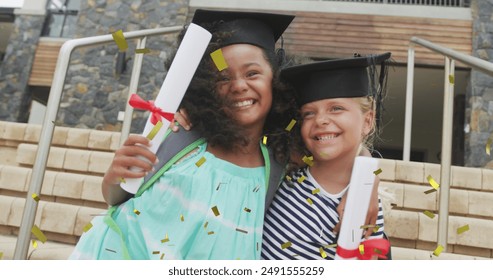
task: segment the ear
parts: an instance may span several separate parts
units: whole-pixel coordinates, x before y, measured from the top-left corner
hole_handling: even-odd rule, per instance
[[[371,110],[364,114],[364,118],[363,133],[364,137],[368,136],[372,131],[374,129],[375,121],[375,112]]]

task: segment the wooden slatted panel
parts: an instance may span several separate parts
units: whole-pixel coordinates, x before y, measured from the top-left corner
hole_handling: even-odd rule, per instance
[[[443,19],[368,15],[316,12],[297,12],[281,11],[268,11],[274,13],[283,13],[296,15],[295,19],[283,35],[285,49],[288,53],[323,59],[350,57],[355,53],[372,54],[390,51],[395,62],[402,63],[407,63],[407,55],[410,38],[415,36],[469,55],[472,53],[472,20]],[[440,55],[416,45],[415,63],[426,65],[444,65],[444,58]],[[189,9],[188,18],[190,21],[197,6]]]
[[[330,58],[347,57],[357,52],[362,54],[379,53],[388,51],[392,52],[394,61],[406,64],[410,37],[416,36],[451,49],[468,54],[472,53],[472,20],[457,20],[405,17],[345,14],[329,13],[297,12],[295,19],[283,36],[286,50],[292,53],[318,58]],[[416,46],[415,63],[430,65],[443,65],[444,61],[443,56],[432,52],[422,47]]]
[[[36,86],[51,86],[54,73],[59,52],[61,45],[65,42],[61,41],[40,41],[37,46],[29,80],[29,85]]]

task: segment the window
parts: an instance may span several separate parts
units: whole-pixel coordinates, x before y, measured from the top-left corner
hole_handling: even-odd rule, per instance
[[[78,12],[80,8],[80,0],[49,0],[47,6],[47,16],[42,33],[42,36],[51,37],[72,38],[75,33],[76,29],[76,25]]]

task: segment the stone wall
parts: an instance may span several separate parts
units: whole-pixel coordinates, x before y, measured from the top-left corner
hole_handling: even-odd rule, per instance
[[[115,73],[115,66],[119,50],[116,44],[107,44],[102,46],[81,48],[73,53],[57,118],[58,123],[65,126],[84,128],[91,128],[114,131],[121,131],[121,122],[117,121],[118,113],[125,110],[132,67],[133,65],[136,40],[127,40],[129,47],[125,54],[126,70],[120,74]],[[120,29],[124,32],[162,27],[181,26],[185,24],[186,17],[188,10],[188,1],[182,0],[159,1],[155,0],[136,0],[132,1],[102,0],[89,0],[82,3],[77,24],[77,37],[87,37],[110,34]],[[144,56],[137,94],[146,99],[154,99],[160,88],[165,76],[164,62],[174,47],[177,34],[148,37],[146,47],[152,51]],[[141,132],[147,119],[147,112],[135,111],[131,131],[137,133]]]
[[[0,65],[0,120],[19,122],[27,122],[31,98],[28,89],[28,81],[36,47],[44,20],[44,15],[27,15],[21,14],[16,16],[14,24],[14,28],[9,40],[9,44],[3,61]]]
[[[466,109],[465,166],[480,167],[488,166],[493,168],[493,157],[486,154],[485,147],[489,138],[493,136],[493,77],[476,70],[471,70],[471,81],[466,98]],[[493,0],[473,0],[471,3],[471,9],[473,17],[473,55],[482,59],[493,62]]]

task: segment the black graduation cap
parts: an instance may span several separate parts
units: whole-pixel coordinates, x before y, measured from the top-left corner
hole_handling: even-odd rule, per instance
[[[281,71],[281,77],[295,88],[300,106],[313,101],[332,98],[361,97],[369,95],[376,97],[381,94],[385,85],[383,84],[386,76],[386,65],[392,53],[385,53],[378,55],[372,55],[365,57],[356,57],[345,59],[339,59],[323,61],[288,67]],[[381,66],[380,73],[377,78],[375,68],[380,65]]]
[[[221,11],[197,9],[191,22],[206,28],[208,27],[203,25],[221,21],[217,31],[222,31],[231,33],[221,43],[221,47],[233,44],[244,43],[251,44],[263,48],[267,50],[274,51],[276,42],[294,18],[293,15],[267,13],[251,12],[227,11]]]

